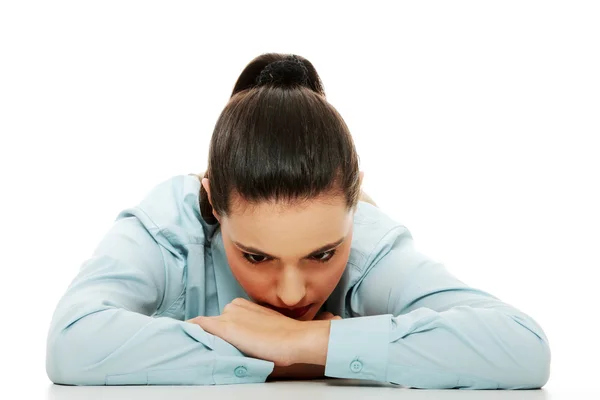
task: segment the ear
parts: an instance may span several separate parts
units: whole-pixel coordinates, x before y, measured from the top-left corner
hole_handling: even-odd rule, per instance
[[[210,189],[210,184],[208,179],[206,178],[202,178],[201,183],[207,193],[209,201],[210,204],[213,205],[212,200]],[[219,214],[213,208],[212,212],[216,219],[220,222],[221,222]]]
[[[201,181],[201,183],[208,195],[209,201],[212,207],[212,201],[210,191],[210,187],[209,180],[206,178],[202,178]]]

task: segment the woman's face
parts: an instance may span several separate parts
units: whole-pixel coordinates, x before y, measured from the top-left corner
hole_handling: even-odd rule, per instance
[[[267,202],[252,206],[239,199],[234,199],[235,211],[229,217],[214,216],[219,220],[226,256],[232,272],[239,283],[255,303],[274,309],[298,320],[312,320],[337,285],[346,267],[351,247],[353,228],[353,212],[346,209],[344,197],[340,196],[313,199],[303,204],[284,206]],[[294,314],[290,309],[309,307],[303,315]],[[207,178],[202,183],[210,196]]]

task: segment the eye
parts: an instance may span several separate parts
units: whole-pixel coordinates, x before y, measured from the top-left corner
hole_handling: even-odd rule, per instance
[[[322,253],[315,255],[313,259],[319,262],[323,262],[324,263],[330,261],[333,257],[336,252],[336,250],[330,250],[330,251]]]
[[[249,263],[254,265],[263,263],[268,261],[269,257],[261,255],[257,255],[243,252],[242,255],[245,260]],[[311,257],[315,261],[323,263],[327,262],[331,260],[335,254],[337,250],[334,249],[327,252],[321,253]]]
[[[244,259],[248,262],[252,264],[259,264],[267,261],[269,257],[247,253],[242,253]],[[258,258],[259,260],[255,259]]]

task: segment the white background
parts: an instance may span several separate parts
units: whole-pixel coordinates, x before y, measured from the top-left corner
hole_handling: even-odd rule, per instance
[[[96,2],[70,1],[4,1],[0,7],[0,113],[1,235],[2,377],[45,391],[50,383],[45,374],[45,340],[52,313],[61,295],[121,209],[137,204],[154,185],[174,175],[205,170],[212,130],[240,72],[251,59],[264,52],[296,53],[309,59],[320,73],[329,101],[339,110],[352,131],[365,173],[364,188],[380,207],[411,229],[418,249],[442,262],[465,283],[484,289],[533,316],[547,332],[552,349],[552,373],[547,388],[581,387],[594,384],[598,370],[598,286],[599,250],[600,14],[597,1],[485,1],[359,2],[166,2],[121,0]]]

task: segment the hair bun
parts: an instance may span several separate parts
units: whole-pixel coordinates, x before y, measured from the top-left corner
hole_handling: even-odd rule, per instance
[[[298,85],[307,86],[309,79],[308,70],[301,60],[294,55],[290,55],[283,60],[274,61],[266,65],[256,79],[256,84],[260,86],[269,84],[285,86]]]

